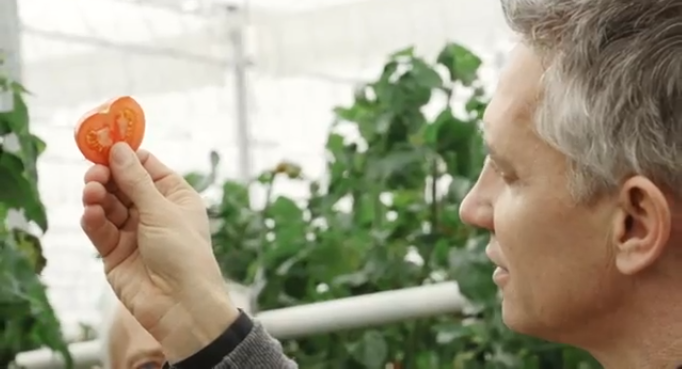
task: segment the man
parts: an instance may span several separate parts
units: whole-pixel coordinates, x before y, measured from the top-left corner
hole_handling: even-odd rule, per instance
[[[490,153],[479,180],[459,209],[463,221],[489,230],[492,236],[487,252],[498,268],[493,275],[503,294],[502,312],[505,324],[515,331],[581,347],[594,355],[605,368],[675,368],[682,363],[682,321],[679,316],[682,303],[682,165],[682,29],[682,0],[620,0],[509,0],[502,2],[510,24],[524,39],[515,49],[484,118],[484,137]]]
[[[485,117],[484,136],[491,152],[478,181],[460,208],[462,220],[491,232],[489,256],[498,267],[493,277],[501,289],[503,319],[512,330],[577,346],[590,352],[608,369],[675,368],[682,363],[682,292],[682,170],[676,158],[682,157],[682,0],[502,0],[510,26],[523,38],[512,54]],[[210,251],[207,221],[199,197],[172,172],[147,153],[134,154],[124,144],[113,148],[111,170],[96,166],[86,175],[84,228],[103,257],[109,282],[136,319],[159,341],[169,360],[180,368],[294,368],[260,326],[238,312],[219,289],[220,274]],[[250,362],[236,361],[249,355]]]

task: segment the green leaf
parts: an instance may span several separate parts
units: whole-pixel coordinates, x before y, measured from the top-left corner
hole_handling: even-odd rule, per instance
[[[300,167],[285,161],[258,176],[252,183],[265,190],[266,206],[255,209],[249,200],[249,183],[224,182],[222,200],[209,208],[210,217],[214,221],[213,248],[224,275],[252,286],[258,310],[269,310],[427,284],[453,278],[474,308],[443,316],[282,341],[283,349],[304,369],[371,369],[393,364],[396,369],[432,369],[600,368],[594,362],[583,368],[579,351],[522,336],[507,329],[502,322],[497,288],[492,280],[493,265],[486,256],[487,233],[464,224],[458,216],[462,200],[478,177],[484,155],[478,125],[488,102],[477,73],[481,59],[460,45],[448,43],[434,64],[426,61],[409,46],[388,56],[379,76],[353,89],[351,103],[334,109],[334,122],[326,140],[325,175],[313,183],[297,173]],[[469,99],[455,99],[430,122],[424,115],[435,91],[451,93],[461,85],[472,86]],[[310,188],[310,192],[287,196],[292,181],[278,179],[286,176],[295,177],[301,189]],[[445,194],[433,196],[433,183],[441,184],[450,183]]]
[[[0,203],[4,203],[11,208],[23,210],[27,219],[36,223],[43,231],[47,230],[48,225],[45,210],[43,205],[37,197],[37,193],[34,191],[35,185],[30,182],[22,173],[24,168],[21,159],[14,155],[9,153],[0,151]]]
[[[183,176],[185,181],[196,191],[200,193],[204,192],[210,185],[209,178],[207,175],[197,172],[190,172]]]
[[[43,140],[38,137],[34,135],[30,135],[33,145],[34,149],[38,156],[44,152],[46,148],[46,144]]]
[[[478,129],[475,122],[463,121],[457,118],[453,115],[452,110],[448,108],[442,111],[424,134],[429,135],[424,138],[432,147],[436,151],[441,154],[447,165],[448,171],[451,175],[468,177],[477,172],[478,169],[482,162],[477,162],[472,156],[475,150],[480,150],[483,143],[477,140],[478,133]]]
[[[451,250],[449,256],[450,262],[451,274],[458,283],[461,293],[465,296],[473,301],[488,304],[497,302],[497,288],[492,279],[492,275],[495,268],[485,255],[485,248],[487,244],[487,238],[480,238],[474,242],[475,244],[474,249],[462,248],[455,248]]]
[[[39,238],[22,230],[14,230],[13,232],[18,249],[25,254],[32,266],[36,274],[40,274],[44,268],[47,262],[43,254],[42,246],[40,242]]]
[[[11,94],[13,101],[13,111],[0,113],[0,367],[7,368],[18,353],[42,347],[47,347],[62,355],[68,369],[73,368],[73,362],[62,334],[59,322],[47,298],[45,286],[41,283],[39,275],[46,263],[39,238],[20,229],[7,230],[5,226],[9,210],[14,209],[24,215],[26,219],[35,223],[45,232],[48,227],[46,213],[38,192],[38,175],[36,167],[37,158],[45,149],[45,141],[30,133],[28,109],[21,95],[28,92],[20,85],[0,75],[0,84],[5,92]]]
[[[257,182],[264,185],[270,185],[273,181],[275,177],[276,172],[275,174],[273,171],[263,171],[257,178]]]
[[[410,58],[414,56],[414,46],[410,46],[392,53],[389,57],[389,59],[394,60],[400,58],[406,57]]]
[[[12,360],[14,355],[20,352],[46,346],[61,354],[67,364],[67,368],[73,368],[73,362],[61,333],[59,323],[50,306],[43,286],[34,270],[27,254],[18,247],[22,247],[12,238],[6,238],[0,241],[0,283],[0,362],[6,362]]]
[[[330,154],[335,158],[343,153],[345,145],[344,142],[344,137],[338,134],[333,133],[329,135],[327,142],[326,147]]]
[[[451,43],[447,45],[440,53],[437,58],[438,63],[446,67],[450,75],[451,81],[459,81],[465,86],[471,86],[477,79],[477,72],[482,63],[481,59],[469,50],[461,45]]]
[[[12,132],[11,128],[10,123],[8,120],[4,120],[0,118],[0,137],[4,136]]]
[[[302,211],[298,205],[291,199],[283,196],[278,196],[272,203],[268,208],[267,214],[274,219],[277,224],[278,221],[285,222],[294,219],[300,219],[302,215]]]
[[[20,136],[28,134],[29,116],[28,109],[23,99],[20,94],[16,93],[13,95],[14,109],[9,112],[0,113],[0,122],[5,122],[9,125],[10,130]]]
[[[223,185],[223,192],[222,205],[224,209],[228,207],[234,210],[244,208],[250,208],[250,199],[249,195],[248,188],[242,184],[232,181],[226,181]]]
[[[439,74],[435,70],[434,68],[426,63],[421,59],[415,59],[412,68],[413,68],[412,73],[414,73],[415,79],[419,81],[419,84],[425,87],[430,89],[434,89],[442,86],[443,82]]]
[[[365,368],[372,369],[382,369],[386,363],[388,358],[388,346],[386,341],[380,333],[376,331],[371,330],[364,333],[360,341],[356,343],[349,345],[349,350],[357,361],[363,364]]]
[[[467,327],[460,323],[448,322],[437,326],[433,329],[437,332],[436,342],[439,344],[452,344],[456,341],[466,337],[470,335],[471,333]]]
[[[371,179],[382,180],[389,177],[394,174],[400,174],[406,167],[416,163],[421,163],[424,158],[424,153],[418,150],[406,150],[404,151],[395,151],[370,163],[368,170]]]

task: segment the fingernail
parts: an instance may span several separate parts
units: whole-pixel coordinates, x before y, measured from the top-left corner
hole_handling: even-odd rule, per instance
[[[131,160],[132,156],[132,151],[128,148],[126,144],[118,143],[113,146],[111,150],[111,158],[112,162],[118,165],[126,165]]]

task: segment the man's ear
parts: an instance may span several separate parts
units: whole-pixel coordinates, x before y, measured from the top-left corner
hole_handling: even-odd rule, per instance
[[[619,206],[614,221],[612,233],[615,252],[616,266],[621,273],[628,275],[632,275],[641,271],[655,263],[663,252],[669,240],[671,228],[671,211],[669,202],[662,190],[648,179],[642,176],[634,176],[625,181],[621,186],[618,198]]]

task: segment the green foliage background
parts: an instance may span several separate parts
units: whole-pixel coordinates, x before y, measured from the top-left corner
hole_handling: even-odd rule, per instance
[[[307,179],[295,163],[282,163],[248,183],[222,182],[223,198],[208,210],[217,227],[213,235],[215,252],[227,277],[255,287],[258,309],[267,310],[455,279],[474,308],[460,314],[283,341],[285,350],[306,369],[374,369],[390,364],[396,369],[467,369],[542,368],[590,369],[600,367],[583,352],[511,333],[501,323],[497,290],[491,280],[492,266],[483,253],[488,235],[462,224],[458,216],[459,205],[478,175],[484,155],[477,127],[487,103],[484,89],[478,75],[481,59],[458,44],[447,44],[433,63],[405,49],[390,56],[378,78],[356,90],[353,104],[335,109],[336,121],[326,141],[328,177],[320,181]],[[21,87],[2,77],[0,87],[15,99],[12,111],[0,113],[0,368],[6,368],[18,352],[45,345],[62,354],[70,368],[72,362],[39,276],[45,264],[38,234],[6,227],[7,211],[17,209],[44,233],[48,226],[44,208],[37,189],[36,161],[46,144],[30,132],[28,112]],[[272,195],[280,180],[306,182],[311,192],[304,200]],[[211,173],[190,173],[186,178],[200,191],[214,184],[219,157],[211,154]],[[249,189],[253,184],[266,188],[267,204],[257,208],[250,202]],[[439,108],[432,103],[439,98],[444,102],[431,119],[424,111]],[[338,132],[351,128],[360,138],[351,140]]]
[[[47,231],[48,226],[46,212],[38,194],[36,161],[45,148],[45,143],[30,131],[28,109],[22,96],[26,93],[23,87],[0,75],[0,92],[3,98],[11,99],[13,103],[10,111],[0,112],[0,368],[7,368],[19,352],[47,346],[62,355],[68,368],[74,367],[62,335],[58,321],[47,299],[45,287],[40,280],[39,275],[46,263],[39,238],[40,234],[34,234],[27,229],[9,228],[7,222],[8,212],[12,210],[21,212],[26,220],[37,226],[41,233]]]
[[[493,268],[484,253],[488,235],[463,224],[458,217],[459,204],[479,174],[484,157],[478,126],[487,103],[485,89],[478,77],[481,58],[458,44],[447,44],[432,63],[420,57],[410,48],[391,55],[377,79],[357,89],[353,104],[335,109],[337,119],[326,141],[328,177],[321,181],[307,180],[297,164],[284,162],[249,183],[224,182],[222,200],[208,210],[217,225],[213,238],[215,250],[226,276],[256,288],[258,309],[267,310],[382,291],[429,284],[445,280],[457,280],[462,293],[473,303],[473,309],[462,314],[284,341],[285,350],[306,369],[341,369],[382,368],[391,363],[395,369],[494,369],[515,368],[588,369],[600,367],[588,355],[577,350],[514,334],[502,325],[497,290],[491,279]],[[302,201],[283,196],[273,196],[273,190],[282,180],[307,182],[311,195]],[[213,171],[208,174],[192,173],[186,177],[200,191],[213,184],[219,157],[211,155]],[[265,187],[268,196],[264,207],[256,209],[250,201],[249,188],[253,185]],[[360,139],[350,140],[338,132],[342,128],[356,130]],[[434,108],[439,98],[443,103],[432,119],[423,112]],[[418,254],[420,263],[409,257]]]

